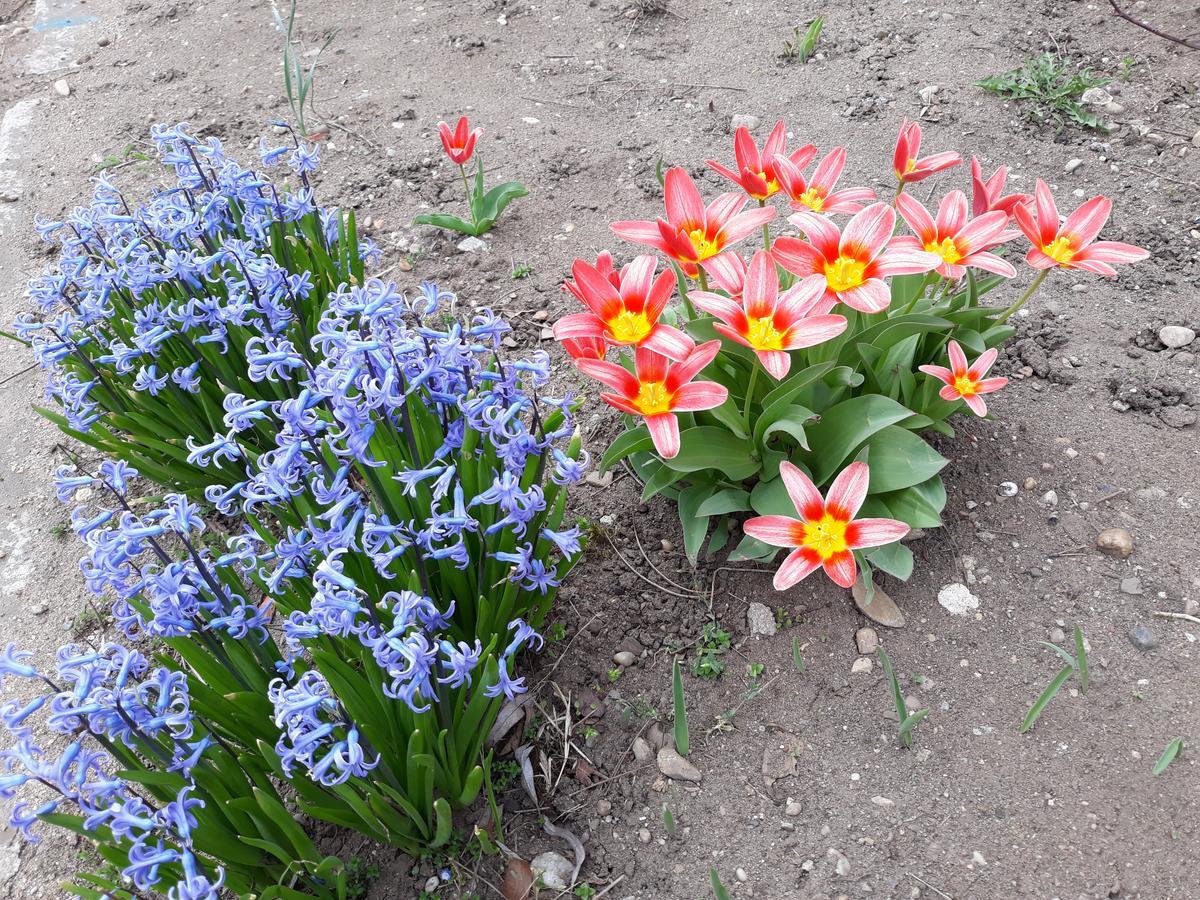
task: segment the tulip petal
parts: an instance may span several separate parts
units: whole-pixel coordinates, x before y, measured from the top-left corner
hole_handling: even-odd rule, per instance
[[[849,547],[853,549],[863,549],[889,544],[901,539],[909,532],[910,528],[906,523],[897,520],[884,518],[865,518],[853,521],[848,525],[845,536]]]
[[[821,494],[808,475],[788,460],[780,463],[780,474],[790,499],[801,518],[807,521],[818,520],[824,514],[825,502]]]
[[[933,242],[937,237],[937,228],[933,218],[921,203],[912,196],[902,193],[897,198],[896,202],[897,208],[904,220],[920,240],[921,244]],[[896,246],[894,241],[892,246]]]
[[[785,377],[790,369],[790,355],[783,351],[769,351],[755,350],[757,357],[766,370],[774,379],[779,380]]]
[[[841,587],[849,589],[853,586],[857,573],[855,560],[852,552],[846,551],[831,557],[824,562],[824,569],[829,578]]]
[[[667,171],[664,181],[665,204],[667,220],[677,229],[688,231],[704,227],[705,219],[704,205],[698,189],[688,172],[682,167],[673,167]]]
[[[842,147],[835,147],[815,167],[811,180],[811,186],[822,188],[827,193],[831,193],[844,168],[846,157],[846,149]]]
[[[641,416],[641,411],[626,398],[620,395],[606,392],[602,392],[600,395],[601,400],[627,414],[635,416]]]
[[[738,254],[731,252],[724,252],[704,260],[701,264],[715,285],[732,296],[739,296],[742,292],[747,269],[745,263]]]
[[[653,255],[643,254],[636,257],[622,269],[620,280],[620,296],[625,309],[635,312],[643,311],[653,280],[654,272],[657,266],[657,259]],[[597,269],[596,277],[605,278]]]
[[[836,337],[844,332],[848,324],[847,319],[840,315],[824,315],[807,318],[791,328],[788,332],[785,349],[790,350],[802,349],[823,343]]]
[[[871,277],[883,278],[907,274],[921,274],[932,270],[943,262],[938,254],[909,248],[902,246],[888,248],[870,264],[869,273]]]
[[[634,375],[618,364],[605,360],[583,359],[576,363],[578,369],[587,375],[614,389],[626,398],[631,398],[637,396],[640,386],[638,380]]]
[[[965,195],[961,190],[952,190],[940,201],[936,221],[936,230],[939,235],[948,236],[957,236],[967,223],[968,207]]]
[[[671,406],[672,412],[695,412],[709,410],[722,405],[728,399],[728,390],[723,386],[711,381],[694,381],[683,385],[675,392]]]
[[[564,316],[554,323],[552,331],[555,339],[561,341],[569,339],[575,339],[603,337],[608,333],[604,322],[591,312],[581,312]]]
[[[723,239],[722,245],[736,243],[758,230],[761,226],[770,222],[776,216],[776,209],[772,205],[743,211],[729,218],[720,228],[720,234]]]
[[[680,436],[677,419],[675,415],[668,413],[646,417],[645,422],[650,434],[656,450],[663,458],[670,459],[678,455],[680,448]]]
[[[997,359],[999,350],[996,348],[990,348],[980,355],[968,369],[968,373],[978,379],[986,375]]]
[[[857,460],[842,470],[831,485],[827,494],[825,508],[827,513],[840,520],[845,521],[852,520],[866,499],[870,475],[868,464]]]
[[[1061,233],[1075,236],[1080,246],[1090,244],[1098,235],[1111,214],[1113,202],[1103,195],[1092,198],[1067,216],[1060,230]]]
[[[668,268],[655,279],[645,300],[643,310],[649,320],[656,321],[662,313],[675,291],[677,279],[673,269]]]
[[[948,345],[947,351],[951,366],[951,370],[956,377],[964,375],[968,370],[968,363],[965,354],[957,341],[951,340]]]
[[[665,381],[665,386],[668,391],[675,391],[682,385],[690,381],[714,360],[721,348],[721,341],[713,340],[695,347],[684,360],[672,367]]]
[[[874,313],[882,311],[889,306],[891,299],[890,287],[881,278],[870,278],[860,286],[837,294],[839,300],[854,309],[867,313]]]
[[[852,217],[843,232],[839,247],[839,255],[862,259],[872,259],[880,254],[886,246],[894,231],[895,214],[891,207],[883,203],[877,203],[869,206]]]
[[[1134,263],[1148,258],[1151,254],[1148,250],[1127,243],[1104,241],[1099,241],[1081,249],[1076,254],[1073,261],[1084,260],[1093,260],[1108,263]]]
[[[746,325],[745,316],[742,306],[732,299],[709,292],[699,291],[691,291],[688,298],[696,308],[715,316],[730,326],[744,330]]]
[[[962,396],[956,387],[951,382],[939,390],[939,395],[943,400],[952,401],[958,400]]]
[[[985,417],[987,414],[987,405],[983,398],[977,394],[973,394],[962,398],[969,408],[979,417]]]
[[[807,577],[821,567],[820,558],[802,548],[794,551],[787,556],[773,577],[773,587],[778,591],[787,590]]]
[[[683,361],[693,349],[695,345],[693,340],[683,332],[671,326],[659,322],[642,342],[641,346],[673,361]]]
[[[665,382],[669,368],[669,358],[653,349],[644,345],[636,348],[635,353],[635,367],[636,377],[639,384]]]
[[[787,271],[802,277],[810,276],[815,274],[823,276],[826,259],[814,246],[793,236],[780,236],[774,243],[771,251],[775,261]],[[836,246],[834,251],[836,256]]]
[[[1008,278],[1015,277],[1016,271],[1012,265],[1002,258],[989,252],[977,252],[965,256],[961,261],[962,266],[970,266]]]
[[[1005,377],[997,377],[993,378],[983,379],[976,385],[976,392],[980,394],[986,394],[995,392],[1007,385],[1009,379]]]
[[[743,305],[747,317],[755,319],[767,318],[773,314],[778,296],[778,275],[773,258],[766,250],[758,250],[753,256],[747,272],[743,292]]]
[[[743,525],[744,533],[766,544],[777,547],[793,548],[801,545],[803,534],[803,522],[789,517],[774,515],[749,518]]]
[[[919,370],[936,378],[947,383],[952,382],[953,376],[951,370],[935,365],[920,365]]]
[[[1041,179],[1037,179],[1035,193],[1035,207],[1038,225],[1039,240],[1037,246],[1044,246],[1052,243],[1059,232],[1059,214],[1051,191],[1047,184]]]
[[[811,246],[815,248],[822,262],[835,260],[839,254],[839,249],[842,239],[841,233],[836,225],[827,218],[807,210],[802,210],[789,217],[788,222],[801,230]]]
[[[666,252],[669,246],[663,238],[657,221],[620,221],[611,223],[610,230],[619,237],[630,242],[649,246],[662,251]]]

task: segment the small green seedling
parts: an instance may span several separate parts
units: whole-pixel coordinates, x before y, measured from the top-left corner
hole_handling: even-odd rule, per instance
[[[797,637],[793,636],[792,641],[792,655],[793,661],[796,671],[800,674],[804,674],[806,668],[806,664],[802,654],[799,642]]]
[[[891,662],[884,648],[880,645],[878,652],[881,664],[890,687],[899,722],[898,736],[903,747],[911,749],[913,741],[912,730],[931,712],[928,708],[917,710],[909,715],[900,684]]]
[[[705,679],[715,679],[723,673],[726,667],[723,656],[732,644],[731,635],[715,622],[707,622],[704,627],[697,648],[697,654],[691,665],[692,675]]]
[[[1177,757],[1184,747],[1184,742],[1182,737],[1177,737],[1170,741],[1153,767],[1152,774],[1155,776],[1161,775]]]
[[[621,678],[623,670],[619,667],[609,668],[607,673],[607,677],[610,683],[614,683]]]
[[[590,885],[585,883],[575,887],[574,895],[582,900],[590,900],[597,895],[598,891]]]
[[[528,264],[523,264],[512,269],[512,276],[513,280],[519,280],[529,277],[533,272],[532,266]]]
[[[681,756],[687,756],[690,751],[690,743],[687,716],[680,665],[677,656],[673,661],[672,681],[673,691],[674,719],[674,736],[676,749]]]
[[[1075,655],[1052,643],[1042,641],[1041,644],[1051,649],[1065,660],[1066,664],[1037,699],[1028,712],[1019,729],[1020,734],[1030,730],[1048,704],[1073,674],[1078,673],[1080,682],[1080,692],[1086,694],[1089,684],[1089,669],[1084,638],[1079,627],[1075,625],[1074,632]]]
[[[297,6],[296,0],[291,1],[288,19],[284,21],[278,9],[272,9],[278,28],[284,32],[283,61],[285,93],[301,136],[307,138],[310,133],[304,119],[306,102],[311,109],[310,95],[319,60],[323,52],[330,46],[337,35],[336,31],[331,32],[323,43],[312,56],[312,60],[306,72],[301,61],[301,57],[293,47]]]
[[[978,86],[1005,99],[1028,101],[1031,105],[1033,117],[1043,120],[1050,120],[1061,127],[1067,121],[1097,130],[1105,125],[1100,118],[1082,104],[1082,96],[1088,89],[1106,84],[1111,80],[1086,69],[1072,73],[1069,66],[1049,52],[1027,60],[1021,67],[980,80]]]
[[[710,880],[715,900],[730,900],[730,894],[728,890],[722,882],[716,869],[710,867]]]
[[[677,824],[673,813],[665,803],[662,808],[662,820],[667,834],[672,837],[677,833]]]
[[[761,677],[765,670],[764,664],[758,663],[749,663],[747,666],[747,675],[752,681],[756,681]]]
[[[808,62],[815,52],[824,24],[823,17],[818,16],[810,22],[802,35],[800,26],[794,27],[792,40],[785,40],[782,58],[788,62],[798,62],[802,64]]]

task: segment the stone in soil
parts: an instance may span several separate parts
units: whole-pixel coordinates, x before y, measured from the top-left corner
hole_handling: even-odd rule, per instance
[[[1157,646],[1157,638],[1152,629],[1144,625],[1137,625],[1129,629],[1128,636],[1130,641],[1136,649],[1142,652],[1146,652],[1153,649]]]
[[[558,853],[545,851],[532,859],[530,866],[535,876],[540,876],[543,886],[551,890],[560,891],[569,890],[574,876],[574,865]]]
[[[1120,559],[1127,558],[1134,550],[1134,540],[1132,534],[1124,528],[1109,528],[1100,532],[1096,539],[1096,546],[1103,554]]]
[[[637,660],[635,654],[627,650],[622,650],[614,654],[613,659],[614,663],[623,668],[628,668],[634,666]]]
[[[1122,579],[1120,585],[1120,591],[1125,594],[1130,595],[1142,595],[1144,592],[1142,585],[1141,579],[1137,577],[1129,577]]]
[[[897,628],[903,627],[906,622],[904,615],[889,595],[880,586],[875,586],[873,594],[868,603],[867,593],[861,578],[856,580],[852,588],[852,594],[856,607],[868,618],[877,623],[888,627]]]
[[[645,764],[650,762],[654,757],[654,751],[644,737],[639,736],[634,739],[632,746],[632,751],[635,758],[639,763]]]
[[[474,236],[468,236],[457,244],[457,248],[460,252],[467,253],[485,252],[489,249],[488,244],[479,238]]]
[[[779,732],[771,736],[763,749],[761,772],[766,778],[774,780],[786,777],[792,777],[798,775],[798,757],[803,749],[803,743],[797,735],[784,732]]]
[[[747,619],[750,635],[754,637],[769,637],[775,635],[777,631],[777,627],[774,613],[766,606],[759,602],[751,602],[747,612]]]
[[[866,656],[861,656],[856,659],[852,665],[851,672],[852,675],[863,674],[870,674],[873,669],[873,662],[871,658]]]
[[[697,783],[701,782],[701,773],[696,767],[678,753],[673,747],[663,747],[657,753],[657,765],[662,774],[673,780]]]
[[[956,582],[946,585],[939,591],[937,599],[940,605],[953,615],[962,616],[968,615],[971,611],[979,608],[981,602],[964,584]]]
[[[868,627],[864,627],[857,630],[855,636],[856,645],[860,654],[867,656],[874,654],[878,647],[879,642],[877,632],[872,628]]]
[[[1167,348],[1176,349],[1192,344],[1196,337],[1196,331],[1186,326],[1168,325],[1159,330],[1159,339]]]

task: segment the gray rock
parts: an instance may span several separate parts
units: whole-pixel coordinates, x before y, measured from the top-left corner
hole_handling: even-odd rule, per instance
[[[1128,637],[1133,646],[1143,653],[1153,649],[1157,646],[1157,638],[1152,629],[1144,625],[1138,625],[1131,628],[1128,633]]]
[[[672,747],[663,747],[657,753],[657,765],[662,774],[674,780],[696,783],[701,782],[701,772]]]
[[[1132,534],[1124,528],[1109,528],[1100,532],[1096,539],[1096,547],[1103,553],[1111,557],[1122,559],[1127,558],[1134,550],[1134,540]]]
[[[775,617],[771,609],[759,602],[751,602],[747,612],[747,621],[751,637],[768,637],[776,634],[777,628]]]
[[[636,664],[637,659],[634,653],[627,650],[623,650],[613,654],[613,662],[623,668],[628,668]]]
[[[877,632],[872,628],[868,627],[864,627],[857,630],[855,636],[856,645],[860,654],[867,655],[871,655],[875,653],[879,644]]]
[[[648,763],[654,759],[654,752],[647,740],[639,735],[634,740],[632,746],[632,752],[638,762],[644,764]]]
[[[798,817],[803,812],[803,807],[801,803],[791,798],[789,798],[786,804],[785,811],[785,815],[792,817]]]
[[[1086,90],[1081,96],[1081,102],[1087,105],[1092,106],[1103,107],[1112,100],[1112,96],[1108,91],[1101,87],[1093,87]]]
[[[484,241],[477,237],[473,236],[468,236],[457,244],[457,249],[461,252],[466,253],[487,252],[490,246]]]
[[[535,876],[539,876],[545,888],[557,891],[569,890],[572,886],[572,881],[574,877],[574,865],[560,854],[551,851],[538,854],[529,865]]]
[[[64,79],[59,79],[53,82],[53,90],[58,96],[65,97],[69,96],[71,92],[71,88],[68,82]]]
[[[1083,160],[1079,158],[1073,158],[1067,162],[1065,166],[1065,172],[1069,174],[1073,173],[1083,166]]]
[[[1005,481],[998,486],[1000,494],[1005,497],[1012,497],[1017,495],[1019,489],[1015,482]]]
[[[737,114],[730,117],[730,131],[734,131],[743,126],[752,131],[758,127],[760,123],[760,119],[756,116],[747,114]]]
[[[1120,583],[1120,591],[1125,594],[1137,596],[1144,594],[1141,579],[1135,576],[1131,576],[1123,579]]]
[[[852,675],[863,674],[870,674],[873,669],[873,662],[871,658],[866,656],[861,656],[856,659],[852,665],[851,672]]]
[[[1168,325],[1159,330],[1159,340],[1169,348],[1176,349],[1189,345],[1196,339],[1196,331],[1186,326]]]
[[[1063,629],[1056,627],[1050,631],[1049,638],[1050,641],[1055,644],[1063,644],[1066,640],[1066,635]]]

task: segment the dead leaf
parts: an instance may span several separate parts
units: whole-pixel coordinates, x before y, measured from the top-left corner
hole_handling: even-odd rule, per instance
[[[582,842],[576,835],[567,829],[555,825],[547,819],[543,823],[543,827],[547,834],[565,840],[572,848],[575,859],[575,866],[571,881],[572,886],[578,880],[578,876],[586,859],[586,852]]]
[[[500,886],[500,892],[504,900],[526,900],[531,896],[535,881],[535,877],[528,861],[515,857],[508,860]]]
[[[866,589],[861,576],[855,582],[852,588],[852,595],[856,606],[863,614],[876,623],[889,627],[896,628],[904,627],[906,623],[905,616],[892,599],[881,587],[875,585],[872,599],[868,602]]]
[[[599,770],[582,758],[577,758],[574,773],[574,778],[585,786],[589,786],[599,778],[600,774]]]

